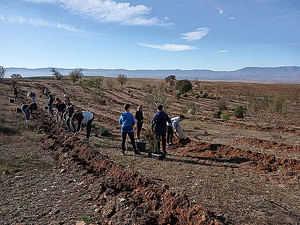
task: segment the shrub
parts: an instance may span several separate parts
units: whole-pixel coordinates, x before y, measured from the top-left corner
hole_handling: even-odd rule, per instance
[[[223,98],[219,99],[216,103],[216,105],[220,111],[222,110],[226,110],[227,108],[227,104],[225,100],[226,99],[221,99]]]
[[[203,93],[202,98],[207,98],[208,97],[208,93]]]
[[[12,73],[11,78],[16,79],[21,79],[23,77],[19,74],[13,74]]]
[[[217,118],[220,119],[221,117],[222,111],[221,110],[217,110],[215,113],[214,111],[213,118]]]
[[[73,82],[74,83],[80,79],[84,76],[83,71],[83,69],[76,69],[72,71],[69,73],[70,80],[71,79]]]
[[[99,131],[100,136],[106,136],[107,137],[111,135],[110,131],[106,128],[105,127],[101,127],[100,126]]]
[[[237,106],[234,111],[234,116],[237,118],[244,118],[244,114],[246,113],[247,109],[245,107],[241,106]]]
[[[221,114],[221,119],[225,121],[229,120],[230,118],[230,114]]]
[[[122,88],[123,86],[127,81],[127,79],[126,75],[123,74],[119,74],[117,78],[117,80],[121,86]]]
[[[183,94],[187,92],[192,90],[192,85],[190,81],[188,80],[180,80],[176,82],[175,85],[175,89],[179,90],[181,94]]]

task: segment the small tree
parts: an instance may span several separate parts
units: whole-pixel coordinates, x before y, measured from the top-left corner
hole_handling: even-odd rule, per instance
[[[80,79],[84,76],[83,71],[83,69],[76,69],[72,71],[69,73],[70,80],[71,79],[73,82],[74,83]]]
[[[21,79],[23,77],[19,74],[13,74],[12,73],[11,78],[16,79]]]
[[[117,78],[117,80],[120,84],[122,88],[123,86],[127,81],[127,79],[126,75],[122,74],[119,74]]]
[[[53,73],[53,76],[55,76],[56,80],[61,80],[63,76],[63,75],[54,68],[51,68],[50,71],[51,72]]]
[[[176,76],[174,75],[169,75],[169,76],[165,78],[166,83],[169,83],[170,86],[174,86],[176,80]]]
[[[95,92],[97,95],[101,95],[102,90],[103,78],[101,77],[96,77],[98,78],[94,78],[90,79],[90,83],[93,88],[94,88]]]
[[[190,81],[188,80],[178,80],[180,81],[176,81],[175,86],[176,89],[180,91],[180,94],[183,94],[187,92],[192,90],[192,85]]]
[[[6,69],[2,66],[0,66],[0,79],[3,79],[5,75]]]

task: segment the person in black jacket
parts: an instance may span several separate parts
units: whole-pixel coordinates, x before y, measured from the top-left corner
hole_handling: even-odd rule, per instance
[[[163,154],[165,155],[167,154],[166,149],[166,138],[167,122],[170,123],[171,123],[171,121],[168,115],[163,111],[163,107],[162,105],[158,105],[157,110],[158,111],[153,117],[151,126],[151,130],[155,132],[158,143],[157,144],[157,150],[160,150],[160,141],[162,141]]]
[[[137,138],[138,140],[136,141],[140,142],[140,134],[143,124],[143,118],[144,120],[142,109],[142,105],[139,105],[137,108],[136,115],[135,113],[135,117],[137,124]]]

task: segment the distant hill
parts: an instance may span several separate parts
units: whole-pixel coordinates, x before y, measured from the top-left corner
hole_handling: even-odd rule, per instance
[[[232,71],[228,71],[196,70],[136,70],[114,69],[84,69],[84,74],[87,76],[96,76],[115,77],[119,74],[124,74],[130,78],[164,78],[172,74],[176,75],[177,79],[195,79],[211,81],[228,81],[251,82],[276,83],[296,83],[300,84],[300,67],[294,66],[283,66],[281,67],[246,67],[242,69]],[[11,74],[16,73],[20,73],[23,77],[46,76],[51,76],[50,68],[38,68],[34,69],[22,68],[15,68],[6,68],[6,77],[10,77]],[[74,69],[57,68],[58,71],[64,75],[68,75],[67,74]]]

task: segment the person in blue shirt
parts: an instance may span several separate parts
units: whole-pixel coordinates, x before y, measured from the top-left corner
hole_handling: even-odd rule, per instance
[[[138,151],[137,151],[134,138],[133,126],[135,125],[135,120],[133,115],[129,112],[130,106],[130,104],[125,104],[124,108],[125,110],[126,111],[122,113],[120,117],[119,122],[121,124],[122,140],[122,154],[125,155],[125,143],[127,135],[127,133],[131,141],[134,151],[135,154],[142,154]]]
[[[151,130],[155,132],[157,140],[157,149],[159,152],[160,148],[160,141],[162,142],[163,154],[165,155],[167,154],[166,149],[166,140],[167,122],[170,123],[171,123],[171,121],[168,115],[163,111],[163,107],[162,105],[158,105],[157,107],[157,111],[158,111],[153,117],[151,125]]]

